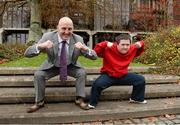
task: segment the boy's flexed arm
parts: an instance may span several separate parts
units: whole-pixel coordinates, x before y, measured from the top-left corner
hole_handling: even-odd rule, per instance
[[[103,57],[105,49],[108,47],[109,47],[112,45],[108,44],[111,42],[106,41],[102,41],[104,42],[101,42],[97,44],[96,45],[94,49],[97,54],[99,57]],[[109,45],[110,46],[108,46],[108,45]]]

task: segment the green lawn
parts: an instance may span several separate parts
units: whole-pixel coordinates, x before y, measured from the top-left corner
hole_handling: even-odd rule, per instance
[[[44,54],[39,54],[41,55],[31,58],[21,58],[17,60],[8,62],[3,64],[0,64],[0,67],[39,67],[46,58],[46,55]],[[96,60],[92,60],[82,57],[80,57],[79,60],[81,64],[85,67],[101,67],[102,63],[102,59],[100,58],[99,58]],[[132,63],[131,66],[147,66],[147,65],[136,63]]]

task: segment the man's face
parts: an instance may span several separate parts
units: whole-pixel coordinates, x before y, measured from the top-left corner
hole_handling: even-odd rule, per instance
[[[120,40],[120,41],[117,47],[118,51],[122,54],[126,54],[128,51],[130,47],[130,40]]]
[[[71,36],[73,32],[73,24],[72,23],[68,21],[65,22],[61,21],[63,22],[59,23],[58,28],[58,32],[60,36],[63,40],[68,40]]]

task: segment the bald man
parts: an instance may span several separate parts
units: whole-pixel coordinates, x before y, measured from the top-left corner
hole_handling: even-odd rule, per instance
[[[45,86],[46,80],[48,80],[53,77],[59,75],[60,65],[61,54],[61,50],[63,42],[65,41],[65,45],[67,52],[66,51],[67,61],[67,75],[76,78],[75,84],[76,90],[76,95],[75,104],[82,108],[82,109],[88,105],[84,102],[85,94],[85,89],[86,73],[78,61],[78,57],[81,55],[85,56],[85,57],[93,60],[97,59],[97,57],[96,53],[85,45],[82,37],[73,33],[73,29],[74,29],[72,20],[68,17],[62,17],[59,21],[56,31],[49,32],[44,34],[40,40],[36,43],[28,48],[27,49],[24,54],[27,57],[33,57],[39,55],[42,51],[47,53],[47,60],[45,60],[38,70],[34,73],[34,77],[35,97],[35,104],[29,108],[28,108],[27,112],[30,113],[34,112],[38,110],[43,107],[44,107],[45,93]]]

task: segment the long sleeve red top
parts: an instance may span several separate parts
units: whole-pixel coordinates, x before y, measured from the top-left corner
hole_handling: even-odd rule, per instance
[[[144,52],[144,41],[140,41],[141,47],[142,48],[138,48],[133,44],[130,45],[130,48],[126,54],[122,54],[118,51],[116,42],[115,44],[114,42],[111,48],[107,47],[107,41],[103,41],[103,42],[96,44],[96,45],[94,49],[96,52],[98,56],[103,58],[103,65],[101,69],[101,73],[105,72],[106,73],[111,76],[116,78],[121,77],[127,74],[128,72],[128,67],[131,62],[134,58],[139,56],[140,55]]]

